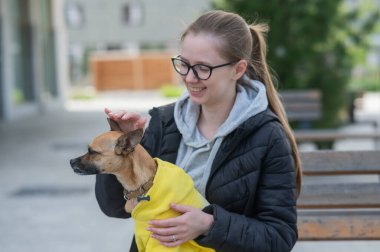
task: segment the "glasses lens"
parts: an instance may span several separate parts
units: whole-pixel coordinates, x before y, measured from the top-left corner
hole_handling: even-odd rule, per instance
[[[209,66],[200,64],[194,66],[194,69],[197,73],[198,78],[202,80],[205,80],[209,78],[211,74],[211,70],[212,70]]]
[[[175,69],[178,73],[182,75],[186,75],[188,73],[189,69],[189,67],[187,63],[179,59],[173,59],[173,65]]]

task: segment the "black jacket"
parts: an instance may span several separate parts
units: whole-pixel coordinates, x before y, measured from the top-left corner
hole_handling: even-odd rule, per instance
[[[269,109],[249,119],[224,138],[212,166],[210,176],[206,188],[206,198],[212,204],[203,210],[213,215],[215,220],[207,236],[202,236],[195,239],[199,244],[213,248],[219,251],[251,251],[260,252],[269,251],[278,252],[291,250],[297,239],[296,190],[294,161],[292,157],[290,144],[282,127],[277,118]],[[181,136],[176,126],[173,115],[173,104],[150,110],[151,119],[148,127],[145,132],[142,144],[152,156],[175,163]],[[97,175],[96,186],[96,196],[102,210],[107,216],[125,218],[130,216],[124,212],[124,201],[122,193],[122,188],[113,175]],[[133,244],[131,250],[135,249]]]

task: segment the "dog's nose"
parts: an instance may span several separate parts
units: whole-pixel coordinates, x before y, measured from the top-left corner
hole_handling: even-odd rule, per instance
[[[74,165],[76,160],[74,159],[70,159],[70,165],[73,166]]]

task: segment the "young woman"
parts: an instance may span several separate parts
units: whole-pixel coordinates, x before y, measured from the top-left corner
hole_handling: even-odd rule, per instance
[[[195,186],[211,204],[203,209],[196,209],[173,202],[171,208],[180,213],[179,217],[163,220],[151,220],[149,229],[153,237],[166,246],[173,247],[192,239],[204,246],[213,248],[218,251],[290,251],[297,240],[297,228],[296,201],[301,182],[301,165],[296,143],[271,78],[266,61],[266,46],[264,38],[267,26],[259,24],[248,25],[239,15],[221,11],[211,11],[202,15],[186,29],[181,38],[180,55],[172,59],[175,70],[181,75],[187,91],[176,103],[150,110],[151,119],[141,144],[154,156],[176,164],[183,169],[193,178]],[[96,194],[100,207],[108,216],[124,218],[129,217],[123,209],[125,203],[121,186],[112,175],[97,175]],[[138,115],[125,112],[114,113],[106,108],[107,116],[117,121],[124,130],[144,127],[146,120]],[[130,251],[137,250],[133,243]]]

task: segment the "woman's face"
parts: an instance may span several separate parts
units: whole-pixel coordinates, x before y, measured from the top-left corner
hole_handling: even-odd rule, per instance
[[[234,64],[233,64],[213,69],[210,78],[206,80],[199,80],[191,69],[186,76],[182,76],[182,78],[190,95],[190,99],[195,103],[206,106],[214,106],[226,102],[229,98],[234,99],[236,92],[236,74]],[[201,33],[196,35],[188,33],[182,42],[181,47],[181,59],[190,65],[201,64],[209,66],[215,66],[227,63],[230,63],[221,56],[217,50],[217,44],[218,42],[216,38],[210,35],[206,35]]]

